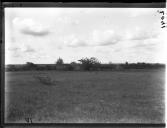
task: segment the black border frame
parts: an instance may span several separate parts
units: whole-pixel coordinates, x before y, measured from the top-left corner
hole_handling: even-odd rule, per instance
[[[166,4],[165,2],[161,2],[162,0],[161,1],[159,0],[160,2],[147,2],[147,1],[139,3],[135,3],[121,2],[4,2],[2,6],[5,8],[6,7],[62,7],[66,8],[64,7],[81,8],[96,8],[94,7],[101,8],[166,8]]]
[[[5,48],[4,50],[5,46],[5,25],[4,27],[5,21],[3,20],[5,20],[4,16],[5,12],[4,14],[4,9],[2,5],[1,6],[0,11],[0,15],[2,18],[1,22],[0,23],[1,27],[0,25],[1,30],[0,33],[1,31],[0,37],[1,41],[0,42],[0,63],[1,61],[0,68],[0,72],[1,70],[0,75],[0,80],[1,90],[0,88],[1,94],[1,100],[0,98],[1,102],[1,111],[0,109],[1,114],[1,118],[0,122],[1,120],[1,125],[4,125],[4,109],[5,109],[4,105],[5,95],[4,96],[5,88],[4,84],[5,74],[5,67],[4,69],[5,65]]]
[[[3,2],[1,5],[0,12],[1,18],[2,16],[1,24],[2,32],[1,30],[0,53],[0,58],[1,62],[0,67],[1,74],[0,78],[1,86],[1,124],[0,126],[3,127],[13,127],[11,126],[20,127],[45,127],[45,126],[50,127],[97,127],[144,127],[152,127],[150,128],[157,127],[164,127],[167,125],[164,123],[117,123],[5,123],[4,115],[5,105],[5,85],[4,81],[5,77],[5,8],[25,7],[29,8],[30,6],[31,8],[38,7],[36,8],[45,7],[56,7],[67,8],[67,7],[76,8],[119,8],[117,7],[122,8],[166,8],[166,4],[165,2],[161,2],[139,3],[121,3],[99,2],[87,2],[83,3],[75,2],[69,2],[65,3],[61,2]]]

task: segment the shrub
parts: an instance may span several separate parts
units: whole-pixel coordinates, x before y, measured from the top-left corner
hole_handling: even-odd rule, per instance
[[[64,59],[60,58],[56,61],[56,65],[60,65],[64,64],[63,60]]]
[[[77,61],[80,61],[83,69],[85,70],[89,70],[87,71],[92,70],[98,70],[99,69],[101,65],[100,61],[96,58],[94,57],[90,57],[92,58],[83,58]]]

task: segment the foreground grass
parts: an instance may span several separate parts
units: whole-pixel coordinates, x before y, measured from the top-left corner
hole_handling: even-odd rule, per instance
[[[25,118],[31,118],[34,123],[86,123],[95,123],[99,122],[104,123],[108,122],[111,123],[160,123],[164,122],[164,86],[165,82],[164,71],[153,70],[143,71],[133,71],[105,72],[101,71],[97,72],[73,72],[67,71],[63,72],[53,71],[36,71],[14,72],[6,72],[6,87],[5,91],[6,101],[5,108],[6,112],[5,121],[8,122],[21,122],[25,123]],[[48,86],[42,83],[33,77],[36,75],[40,76],[45,75],[56,81],[51,85],[53,86]]]

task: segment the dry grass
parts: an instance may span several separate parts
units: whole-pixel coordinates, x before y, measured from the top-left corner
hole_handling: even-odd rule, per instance
[[[97,73],[91,72],[74,72],[66,71],[62,72],[50,71],[42,71],[12,72],[7,72],[6,75],[6,102],[5,107],[6,112],[5,121],[8,122],[21,122],[25,123],[25,118],[32,118],[33,123],[62,123],[66,122],[71,123],[85,123],[83,122],[92,123],[100,122],[103,123],[107,122],[114,123],[160,123],[164,122],[164,86],[165,82],[164,77],[164,71],[159,71],[153,70],[147,71],[143,71],[109,72],[110,71],[103,72],[101,71]],[[56,80],[56,86],[45,86],[48,85],[54,85]],[[39,78],[34,78],[34,76],[39,76]],[[47,75],[46,79],[42,77]]]

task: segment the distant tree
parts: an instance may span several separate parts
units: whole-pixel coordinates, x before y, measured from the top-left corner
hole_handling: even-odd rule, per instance
[[[62,58],[58,58],[56,62],[56,65],[60,65],[64,64],[64,63]]]
[[[97,58],[93,57],[90,58],[92,64],[92,68],[90,69],[96,70],[100,68],[101,64],[101,63]]]
[[[73,61],[73,62],[70,63],[71,69],[69,70],[78,70],[76,69],[80,68],[78,64],[79,63],[77,63]]]
[[[9,67],[5,69],[8,71],[16,71],[16,69],[15,65],[12,65],[8,66]]]
[[[100,64],[100,60],[99,62],[98,59],[94,57],[89,58],[85,57],[87,58],[83,58],[77,61],[80,61],[82,65],[82,68],[85,70],[93,70],[91,69],[96,70],[100,67],[101,62]]]
[[[128,62],[126,60],[125,64],[128,65]]]
[[[129,63],[126,61],[124,65],[123,63],[122,67],[125,69],[129,69],[130,67]]]
[[[25,69],[30,70],[31,69],[35,69],[37,67],[34,63],[30,62],[26,62],[26,66]]]
[[[35,64],[31,62],[26,62],[26,65],[29,66],[34,66]]]
[[[72,65],[76,65],[78,63],[74,62],[69,63]]]

